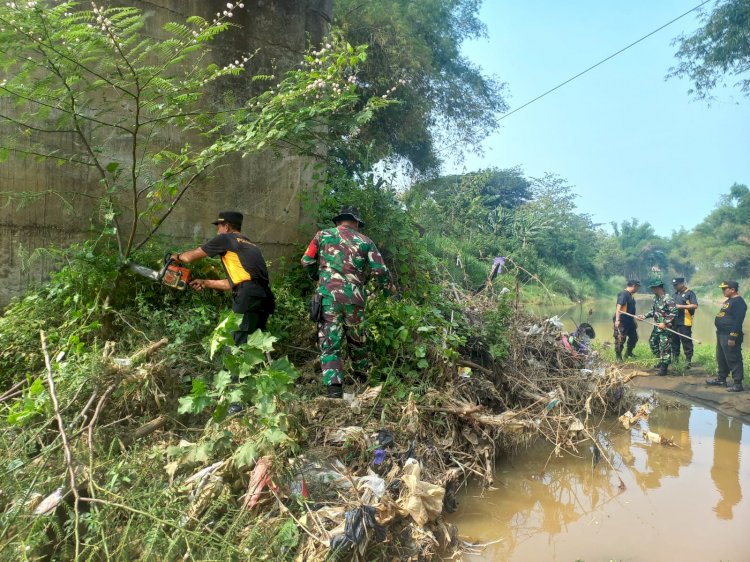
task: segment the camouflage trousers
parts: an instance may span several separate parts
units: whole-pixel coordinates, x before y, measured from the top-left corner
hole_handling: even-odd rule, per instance
[[[325,385],[338,384],[344,384],[344,371],[342,359],[342,346],[345,339],[354,372],[365,372],[369,366],[367,354],[363,307],[349,303],[332,302],[331,297],[324,297],[322,305],[323,309],[323,321],[318,324],[318,334],[323,381]]]
[[[656,328],[654,328],[649,339],[649,345],[653,355],[659,358],[660,364],[669,365],[671,362],[671,342],[669,332]]]

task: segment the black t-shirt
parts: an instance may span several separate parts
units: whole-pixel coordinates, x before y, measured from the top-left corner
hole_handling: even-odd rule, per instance
[[[692,326],[693,324],[696,309],[690,310],[682,309],[678,309],[678,313],[673,322],[674,326]],[[688,288],[681,292],[676,291],[674,295],[675,304],[679,305],[692,304],[697,304],[697,298],[694,292]]]
[[[722,305],[719,312],[715,318],[715,326],[718,334],[729,334],[731,338],[737,338],[743,334],[743,324],[747,310],[747,305],[741,296],[735,296],[726,300]]]
[[[635,315],[636,313],[636,303],[632,294],[626,290],[622,290],[617,297],[617,307],[622,311]],[[620,322],[625,325],[634,324],[634,319],[628,315],[620,314]]]
[[[201,246],[202,250],[210,257],[220,256],[227,277],[233,289],[238,285],[247,282],[264,287],[269,286],[269,276],[265,261],[259,248],[246,237],[237,233],[224,233],[218,235]],[[265,295],[265,291],[260,291],[259,296]]]

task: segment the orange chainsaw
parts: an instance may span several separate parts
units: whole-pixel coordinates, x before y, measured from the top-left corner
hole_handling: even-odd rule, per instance
[[[134,263],[129,263],[128,266],[133,272],[153,280],[166,286],[181,290],[185,290],[190,282],[190,272],[188,268],[181,266],[179,261],[175,260],[171,257],[171,253],[167,252],[164,258],[164,264],[161,270],[157,271]]]

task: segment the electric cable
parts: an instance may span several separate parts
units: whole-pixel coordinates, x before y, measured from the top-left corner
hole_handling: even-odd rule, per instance
[[[592,70],[658,32],[710,2],[712,0],[704,0],[703,2],[680,15],[656,29],[596,63],[538,96],[498,118],[498,122],[528,106],[560,88]]]

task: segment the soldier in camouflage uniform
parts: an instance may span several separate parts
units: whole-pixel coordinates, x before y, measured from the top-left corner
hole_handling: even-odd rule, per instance
[[[654,318],[655,325],[649,339],[649,343],[652,353],[660,359],[657,366],[659,376],[667,375],[668,366],[671,361],[671,345],[669,333],[666,329],[676,316],[678,311],[675,303],[671,296],[665,292],[663,282],[659,279],[652,279],[648,285],[654,294],[651,311],[644,315],[639,315],[637,319]]]
[[[343,393],[344,372],[341,356],[343,339],[347,341],[354,377],[360,381],[366,380],[369,363],[367,355],[364,316],[367,295],[365,285],[372,275],[386,292],[390,289],[390,277],[382,257],[373,241],[358,231],[364,224],[356,207],[344,207],[339,214],[332,219],[336,226],[316,233],[301,260],[302,265],[314,273],[314,265],[318,266],[318,291],[322,296],[323,320],[317,325],[324,385],[328,386],[328,397],[341,398]]]

